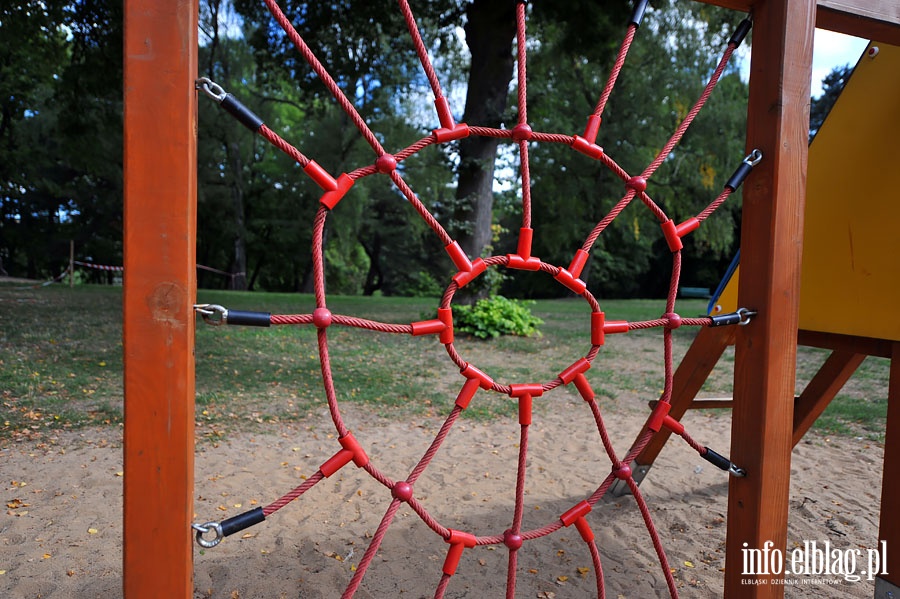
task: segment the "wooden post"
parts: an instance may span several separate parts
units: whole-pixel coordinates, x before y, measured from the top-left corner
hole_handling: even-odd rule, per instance
[[[885,437],[879,536],[879,541],[885,541],[887,547],[884,568],[879,571],[880,575],[876,582],[876,598],[900,597],[900,514],[895,508],[897,499],[900,494],[900,478],[897,474],[897,469],[900,462],[900,342],[893,344],[889,382],[887,427]]]
[[[124,237],[124,335],[125,387],[123,591],[126,599],[153,598],[189,599],[193,595],[191,531],[193,480],[194,372],[193,343],[194,335],[196,183],[196,97],[198,0],[125,0],[124,155],[125,232]]]
[[[736,333],[735,378],[731,459],[748,472],[745,478],[730,477],[726,547],[725,597],[731,598],[783,597],[783,585],[742,585],[742,549],[762,549],[768,540],[783,553],[786,545],[800,280],[812,51],[816,0],[762,0],[755,4],[748,115],[748,148],[760,148],[764,157],[744,186],[739,305],[758,310],[758,316]],[[752,576],[759,581],[779,576]]]

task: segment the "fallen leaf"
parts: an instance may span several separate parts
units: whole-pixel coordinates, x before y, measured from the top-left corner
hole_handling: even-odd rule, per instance
[[[50,553],[46,553],[42,555],[43,559],[47,559],[51,558],[51,554]]]
[[[576,569],[581,577],[586,577],[586,575],[590,572],[590,568],[586,567],[580,567]]]
[[[561,575],[557,577],[557,581],[560,583],[564,583],[568,580],[568,576],[562,575]]]
[[[89,528],[87,532],[92,535],[98,533],[98,530],[94,528]]]
[[[124,476],[124,472],[123,471],[119,471],[115,473],[115,474],[116,477],[120,477]]]
[[[693,568],[695,567],[693,563],[689,561],[684,561],[684,565],[689,568]]]

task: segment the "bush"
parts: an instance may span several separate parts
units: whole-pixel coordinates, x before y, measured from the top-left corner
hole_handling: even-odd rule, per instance
[[[459,306],[454,309],[455,330],[468,333],[482,339],[495,338],[502,335],[530,336],[535,333],[540,334],[536,328],[544,322],[532,314],[529,306],[535,302],[529,301],[519,301],[498,295],[480,300],[473,306]]]

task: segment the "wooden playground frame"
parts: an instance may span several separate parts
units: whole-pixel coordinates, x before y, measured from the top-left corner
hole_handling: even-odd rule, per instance
[[[125,0],[125,109],[124,166],[125,218],[124,261],[125,453],[123,586],[125,598],[190,598],[193,593],[193,549],[192,545],[194,441],[194,342],[196,175],[197,0]],[[767,540],[782,548],[786,544],[791,450],[794,443],[794,394],[813,32],[816,26],[900,46],[900,4],[873,0],[699,0],[753,14],[754,24],[747,139],[748,148],[760,148],[766,157],[745,182],[744,193],[739,304],[760,312],[749,325],[733,332],[735,346],[734,417],[731,458],[749,472],[745,478],[730,478],[726,564],[740,564],[742,543],[759,548]],[[900,464],[900,359],[892,359],[884,464],[886,474]],[[724,572],[726,598],[782,598],[782,585],[742,585],[738,568],[731,566]],[[881,539],[900,541],[900,517],[882,510]],[[900,554],[888,552],[888,582],[900,588]],[[884,476],[883,497],[898,497],[900,477]],[[900,358],[900,342],[884,350],[893,358]]]

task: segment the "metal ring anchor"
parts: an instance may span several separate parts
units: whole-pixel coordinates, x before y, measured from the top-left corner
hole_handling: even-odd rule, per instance
[[[208,325],[218,326],[227,323],[228,310],[223,306],[216,304],[195,304],[193,307],[195,311],[199,314]]]
[[[755,166],[762,160],[763,156],[762,152],[758,149],[754,149],[744,158],[743,162],[751,166]]]
[[[212,548],[218,545],[225,536],[221,524],[217,522],[207,522],[203,524],[192,524],[191,528],[196,531],[195,539],[200,546],[206,548]],[[215,532],[215,537],[209,541],[203,536],[211,531]]]
[[[740,318],[739,325],[742,326],[749,324],[753,317],[757,315],[757,311],[744,308],[740,308],[735,312]]]
[[[195,88],[202,91],[211,98],[220,103],[224,100],[227,94],[225,90],[219,85],[207,77],[200,77],[195,82]]]
[[[746,472],[744,469],[737,466],[732,462],[728,470],[731,475],[738,477],[746,477]]]

